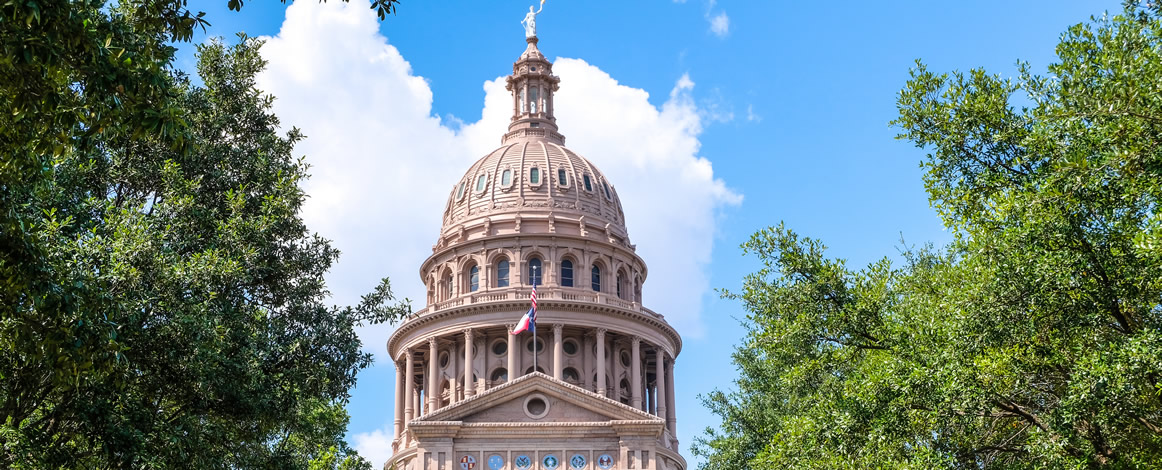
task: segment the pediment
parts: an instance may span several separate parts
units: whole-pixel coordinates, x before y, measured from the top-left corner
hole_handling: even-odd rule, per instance
[[[414,420],[416,424],[443,422],[484,423],[591,423],[632,421],[636,422],[651,421],[663,422],[660,418],[576,386],[552,378],[542,373],[532,373],[488,390],[481,394],[449,406]],[[545,406],[544,412],[539,414],[530,412],[529,401],[538,399],[543,401]],[[536,411],[537,407],[533,405],[532,410]]]

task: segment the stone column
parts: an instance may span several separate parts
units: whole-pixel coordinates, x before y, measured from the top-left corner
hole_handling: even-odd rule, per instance
[[[472,352],[473,346],[473,330],[470,328],[464,330],[465,343],[464,386],[464,398],[467,399],[475,394],[475,383],[473,379],[473,356]]]
[[[635,335],[631,339],[631,379],[630,383],[631,391],[631,406],[637,409],[642,409],[642,398],[641,394],[642,386],[641,380],[640,349],[641,338]]]
[[[584,334],[582,342],[582,382],[584,389],[592,391],[593,389],[593,376],[594,372],[591,366],[590,355],[591,348],[590,347],[591,340],[589,334]]]
[[[605,349],[605,335],[607,331],[605,328],[599,328],[596,330],[597,358],[597,393],[603,396],[607,396]]]
[[[396,360],[396,384],[395,391],[394,424],[393,442],[398,442],[402,432],[405,394],[404,379],[404,365]]]
[[[518,359],[519,353],[519,349],[517,341],[517,335],[510,334],[515,328],[516,324],[510,324],[505,326],[509,332],[508,337],[508,356],[507,360],[508,376],[507,381],[511,381],[519,377],[519,370],[518,372],[519,363]]]
[[[415,397],[414,374],[415,376],[414,365],[414,355],[410,348],[405,350],[405,371],[405,391],[406,395],[405,402],[405,423],[415,419],[415,409],[414,405]]]
[[[558,380],[562,380],[563,370],[563,348],[562,335],[564,324],[554,324],[553,327],[554,338],[553,359],[553,377]]]
[[[656,416],[666,419],[667,408],[666,401],[668,400],[666,392],[666,376],[664,363],[665,353],[660,347],[655,349],[656,359],[655,369],[656,379],[656,389],[655,394],[656,400]]]
[[[427,388],[428,407],[427,412],[433,412],[438,409],[439,403],[440,390],[437,378],[438,372],[438,350],[437,341],[434,337],[428,339],[429,347],[429,368]]]
[[[620,386],[621,376],[624,372],[624,367],[621,362],[618,341],[616,340],[611,341],[613,348],[611,355],[613,362],[613,378],[612,376],[613,399],[620,402]]]
[[[670,428],[671,435],[675,441],[677,440],[676,427],[676,406],[673,373],[676,359],[672,359],[667,366],[665,383],[668,403],[666,417],[668,430]]]

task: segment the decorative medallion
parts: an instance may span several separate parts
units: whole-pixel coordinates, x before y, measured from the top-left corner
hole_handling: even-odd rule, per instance
[[[586,460],[584,456],[580,454],[574,454],[570,460],[570,466],[574,469],[580,470],[584,468],[586,464]]]
[[[527,469],[531,467],[532,463],[531,459],[526,455],[521,454],[514,461],[515,466],[520,469]]]
[[[488,466],[490,470],[500,470],[504,465],[504,458],[498,454],[494,454],[488,458]]]
[[[464,455],[460,460],[460,468],[463,470],[473,470],[476,464],[476,458],[470,455]]]
[[[597,466],[604,470],[607,470],[613,467],[614,462],[612,458],[609,454],[603,454],[597,458]]]
[[[542,461],[543,467],[547,470],[554,470],[558,467],[559,463],[558,459],[554,455],[550,454],[545,456]]]

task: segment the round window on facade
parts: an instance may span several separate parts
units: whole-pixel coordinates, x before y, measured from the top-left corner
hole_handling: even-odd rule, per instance
[[[536,340],[536,351],[541,352],[544,347],[544,343],[538,337]],[[533,351],[533,340],[530,339],[526,344],[526,349],[531,352]]]
[[[448,353],[445,352],[440,354],[439,359],[439,364],[441,368],[446,368],[449,362],[449,357]]]
[[[563,350],[566,354],[571,356],[576,354],[579,348],[578,347],[577,342],[571,339],[566,339],[562,346]]]
[[[530,418],[539,419],[547,415],[550,405],[549,401],[543,394],[535,393],[526,397],[523,404],[524,411]]]
[[[630,363],[630,354],[624,350],[623,349],[620,353],[620,360],[623,366],[629,367]]]
[[[504,339],[493,343],[491,350],[494,355],[498,356],[502,356],[506,355],[507,351],[507,343]]]

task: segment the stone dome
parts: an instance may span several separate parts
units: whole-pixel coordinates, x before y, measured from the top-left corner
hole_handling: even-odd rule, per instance
[[[477,160],[450,188],[440,235],[418,272],[426,287],[426,306],[403,321],[387,341],[388,356],[397,364],[392,459],[383,467],[410,470],[454,467],[471,468],[478,463],[497,469],[562,468],[565,461],[573,468],[685,470],[677,436],[674,364],[682,348],[682,338],[661,314],[644,307],[642,289],[649,271],[627,236],[623,209],[615,186],[588,160],[565,147],[554,117],[553,96],[559,81],[531,35],[506,84],[513,97],[513,115],[500,147]],[[536,321],[522,320],[535,312]]]
[[[537,219],[553,218],[553,233],[559,233],[567,225],[563,233],[580,236],[582,223],[598,228],[617,244],[628,244],[623,211],[615,186],[590,161],[561,145],[537,136],[520,136],[478,160],[451,189],[443,218],[443,234],[454,232],[464,225],[476,225],[481,218],[509,218],[520,215]]]

